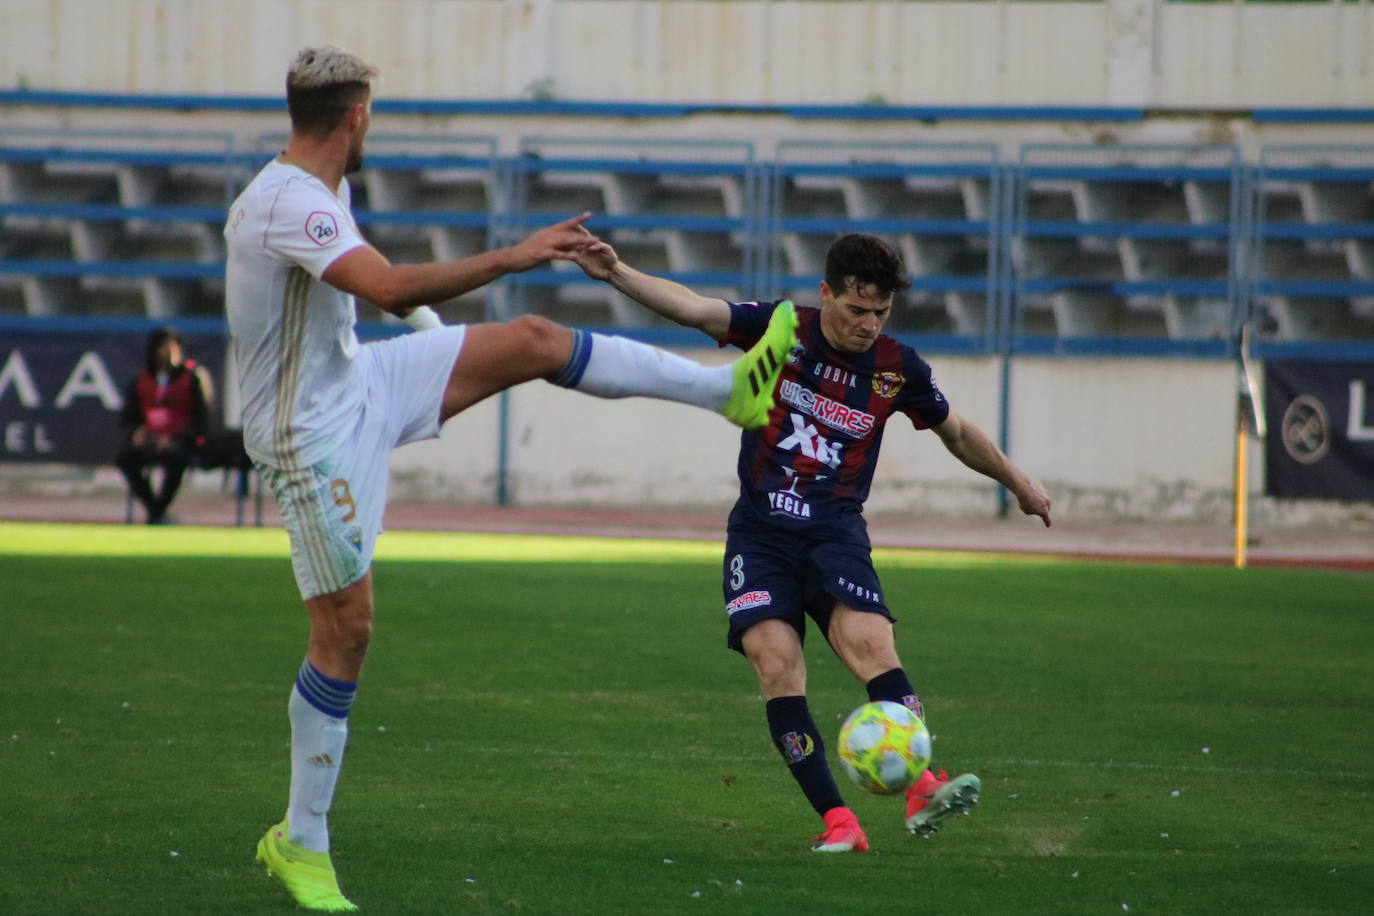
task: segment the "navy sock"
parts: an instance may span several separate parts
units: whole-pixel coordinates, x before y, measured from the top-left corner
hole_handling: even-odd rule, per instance
[[[903,668],[898,667],[883,673],[870,680],[866,686],[870,701],[891,701],[905,706],[924,721],[925,717],[922,702],[915,692]]]
[[[768,725],[775,744],[787,762],[791,773],[809,802],[819,815],[823,815],[832,808],[843,806],[843,801],[826,761],[823,742],[812,718],[804,696],[785,696],[769,700],[766,705]]]

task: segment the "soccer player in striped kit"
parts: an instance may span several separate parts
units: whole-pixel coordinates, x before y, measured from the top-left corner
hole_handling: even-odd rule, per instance
[[[738,462],[741,494],[728,519],[724,570],[724,598],[729,619],[728,646],[746,656],[758,678],[771,736],[797,783],[825,825],[811,848],[820,852],[866,851],[867,836],[842,798],[825,758],[823,742],[806,702],[803,645],[808,615],[872,699],[902,703],[925,719],[922,705],[896,653],[891,616],[874,566],[862,508],[869,491],[886,421],[902,414],[918,429],[932,429],[950,452],[969,467],[1009,488],[1023,512],[1050,524],[1050,500],[1044,488],[1021,472],[975,425],[952,411],[925,361],[913,349],[882,333],[896,294],[910,286],[900,256],[878,237],[853,233],[834,241],[827,253],[820,308],[798,308],[798,344],[778,382],[775,405],[765,426],[743,432]],[[746,348],[759,339],[773,312],[789,303],[733,303],[700,295],[676,282],[648,275],[620,261],[612,246],[599,240],[573,255],[584,271],[669,319],[700,330],[718,342]],[[972,773],[954,777],[927,770],[906,794],[905,824],[912,833],[929,836],[951,815],[968,812],[979,798],[980,782]]]
[[[245,448],[276,497],[290,538],[294,576],[312,623],[307,652],[290,692],[291,778],[286,815],[259,840],[257,858],[303,908],[330,911],[355,910],[336,883],[327,821],[345,751],[348,719],[371,638],[374,610],[370,564],[385,508],[390,453],[402,444],[436,436],[442,423],[492,394],[535,378],[607,399],[643,395],[714,410],[745,429],[765,423],[778,374],[795,339],[793,311],[781,310],[758,346],[731,366],[708,367],[627,339],[573,330],[531,314],[509,322],[444,327],[427,303],[451,299],[511,272],[525,271],[551,259],[567,260],[595,239],[580,227],[590,213],[541,229],[513,246],[449,262],[393,265],[361,236],[351,213],[348,175],[363,167],[375,68],[353,55],[328,47],[301,50],[287,73],[286,94],[292,129],[286,149],[262,169],[229,208],[226,226],[226,310],[240,383]],[[355,333],[355,295],[403,318],[419,333],[361,345]]]

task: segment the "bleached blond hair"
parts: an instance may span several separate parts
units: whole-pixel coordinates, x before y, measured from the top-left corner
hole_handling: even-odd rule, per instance
[[[287,87],[305,90],[319,89],[331,86],[362,83],[370,85],[377,75],[378,70],[355,55],[332,46],[325,46],[317,48],[308,47],[301,50],[288,70]]]
[[[379,71],[355,55],[331,46],[301,49],[289,68],[286,80],[287,103],[294,131],[310,134],[326,134],[336,126],[351,106],[367,99],[371,92],[371,84]]]

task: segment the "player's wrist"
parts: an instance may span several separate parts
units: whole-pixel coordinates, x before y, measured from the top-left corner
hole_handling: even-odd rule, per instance
[[[536,262],[529,262],[524,250],[523,242],[494,251],[496,258],[496,271],[499,277],[513,273],[521,273],[533,267]]]

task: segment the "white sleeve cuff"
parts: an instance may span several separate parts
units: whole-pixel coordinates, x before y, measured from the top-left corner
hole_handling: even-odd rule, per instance
[[[412,328],[419,331],[441,328],[443,324],[436,312],[429,306],[425,305],[414,308],[403,320]]]

